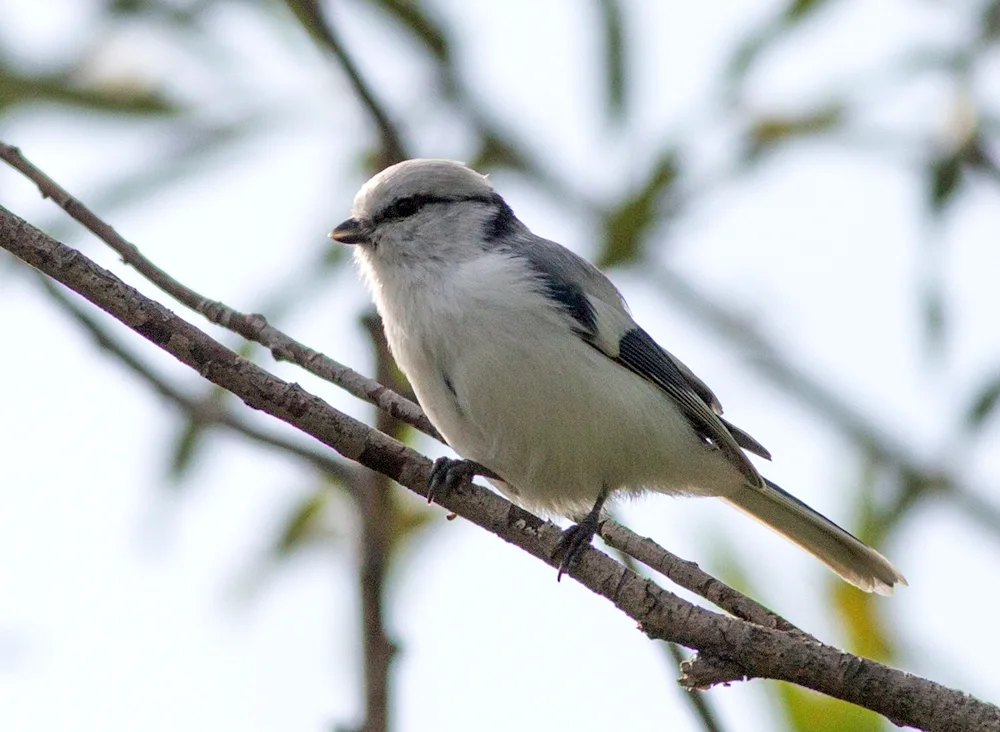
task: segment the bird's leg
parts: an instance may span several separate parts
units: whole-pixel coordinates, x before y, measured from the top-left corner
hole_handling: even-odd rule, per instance
[[[489,475],[494,475],[475,461],[442,457],[435,460],[432,468],[428,486],[427,497],[428,503],[447,496],[465,481],[471,481],[475,475],[485,473]]]
[[[576,560],[585,547],[589,544],[599,528],[601,513],[609,494],[608,487],[604,486],[590,512],[578,523],[564,530],[553,554],[553,559],[562,558],[559,567],[557,581],[561,580],[562,576]]]

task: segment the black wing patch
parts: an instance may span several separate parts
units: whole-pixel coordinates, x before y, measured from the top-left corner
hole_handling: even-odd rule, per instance
[[[727,457],[748,479],[753,486],[761,485],[762,478],[741,449],[745,448],[758,454],[767,453],[758,443],[741,430],[730,431],[730,425],[719,418],[692,386],[670,356],[641,328],[635,328],[624,335],[619,344],[619,356],[613,360],[660,387],[677,403],[698,433],[722,451]]]
[[[539,252],[528,249],[517,252],[528,264],[541,285],[542,293],[566,312],[574,320],[574,332],[589,342],[597,331],[597,315],[594,307],[582,288],[570,281],[558,271],[558,263],[539,255]]]

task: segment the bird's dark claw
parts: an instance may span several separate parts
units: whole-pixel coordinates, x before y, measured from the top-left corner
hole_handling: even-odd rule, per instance
[[[591,512],[579,523],[564,530],[553,554],[553,559],[560,560],[557,581],[561,580],[562,575],[568,571],[572,564],[576,562],[599,528],[599,513]]]
[[[448,495],[466,481],[470,481],[477,474],[477,470],[480,466],[472,461],[442,457],[435,460],[431,472],[428,488],[427,497],[428,503]]]

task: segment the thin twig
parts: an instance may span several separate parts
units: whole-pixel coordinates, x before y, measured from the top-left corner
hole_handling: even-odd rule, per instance
[[[163,291],[211,321],[269,349],[276,360],[293,362],[318,377],[336,384],[354,396],[373,404],[400,420],[443,442],[438,432],[416,404],[369,378],[293,339],[269,324],[263,315],[241,313],[217,301],[208,299],[170,276],[145,257],[135,245],[125,239],[114,229],[29,161],[16,147],[0,142],[0,157],[34,183],[43,196],[51,200],[120,255],[122,259]]]
[[[784,618],[705,572],[694,562],[679,558],[648,538],[639,536],[609,517],[600,524],[599,535],[608,545],[663,575],[676,584],[705,599],[736,617],[768,628],[808,635]]]
[[[1000,708],[963,693],[791,633],[768,628],[695,606],[635,574],[607,555],[588,546],[568,574],[596,594],[606,598],[635,621],[650,638],[671,641],[698,650],[700,658],[724,660],[729,678],[768,678],[787,681],[876,711],[897,724],[933,731],[1000,730]],[[296,427],[353,460],[381,473],[425,497],[433,463],[403,444],[338,411],[300,387],[277,378],[221,344],[69,247],[57,242],[0,206],[0,247],[77,292],[215,384],[232,392],[248,404]],[[441,498],[440,504],[554,567],[553,555],[563,534],[557,525],[542,520],[483,487],[469,484]]]
[[[439,440],[444,441],[418,406],[377,381],[364,376],[295,341],[268,324],[262,315],[243,315],[221,303],[207,300],[160,270],[141,254],[136,246],[123,239],[116,231],[26,159],[18,149],[0,142],[0,156],[38,186],[43,196],[49,197],[69,214],[111,247],[158,287],[209,319],[271,349],[277,359],[291,361],[319,376],[340,386],[353,395],[375,405],[392,416]],[[715,598],[725,599],[731,606],[752,607],[756,603],[717,580],[712,584],[696,582],[686,588],[715,603]],[[653,543],[619,525],[614,533],[620,544],[646,547],[645,551],[656,553],[649,545]],[[489,471],[483,470],[480,474],[489,475]],[[666,550],[658,548],[665,557]],[[742,596],[747,602],[738,601]]]

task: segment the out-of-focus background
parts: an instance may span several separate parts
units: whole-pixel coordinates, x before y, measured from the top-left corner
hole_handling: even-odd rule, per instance
[[[845,585],[808,556],[718,502],[651,497],[618,507],[625,523],[736,585],[821,638],[996,702],[999,698],[997,604],[1000,599],[1000,295],[999,2],[729,0],[725,2],[368,0],[0,0],[0,133],[179,280],[238,309],[262,313],[291,335],[372,376],[394,377],[366,320],[370,303],[346,253],[325,239],[366,177],[401,155],[457,158],[485,171],[527,225],[600,264],[625,293],[639,322],[715,388],[731,418],[774,452],[766,474],[889,555],[911,581],[891,598],[869,597]],[[757,681],[712,690],[700,714],[676,685],[677,667],[666,646],[650,642],[613,608],[498,539],[369,476],[339,476],[211,419],[221,409],[275,441],[318,448],[223,394],[72,294],[61,298],[14,258],[0,254],[0,384],[0,728],[7,730],[506,730],[510,729],[881,730],[889,725],[870,713],[778,683]],[[159,294],[12,170],[1,167],[0,202],[159,299]],[[353,415],[374,423],[373,409],[181,309],[183,316]],[[445,447],[380,420],[433,458]],[[114,342],[99,348],[93,328]]]

